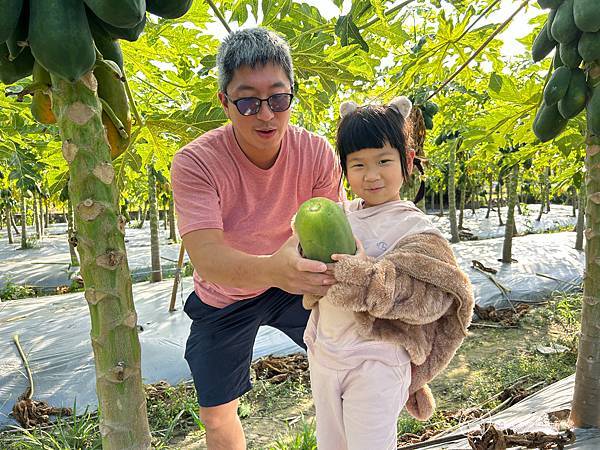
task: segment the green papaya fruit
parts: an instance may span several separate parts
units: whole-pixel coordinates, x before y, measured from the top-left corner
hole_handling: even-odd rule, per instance
[[[20,17],[23,4],[23,0],[0,0],[0,43],[6,42],[17,26]]]
[[[556,9],[552,9],[548,14],[546,31],[550,40],[554,40],[553,39],[551,32],[551,26],[553,22],[556,15],[557,10]]]
[[[551,33],[553,38],[560,43],[568,43],[573,41],[578,38],[580,31],[575,24],[573,10],[573,0],[565,0],[558,8],[551,27]]]
[[[560,56],[560,52],[558,51],[556,51],[553,58],[553,69],[557,69],[559,67],[564,66],[564,62],[562,60]]]
[[[29,11],[28,2],[24,2],[17,24],[10,36],[6,41],[7,46],[8,46],[11,59],[15,59],[23,50],[23,48],[27,46],[28,30],[28,23]]]
[[[5,42],[0,45],[0,82],[7,84],[12,84],[32,74],[34,59],[29,47],[25,47],[22,52],[18,55],[16,59],[11,60],[8,48]]]
[[[83,0],[88,8],[102,21],[115,27],[124,28],[128,28],[136,26],[142,20],[146,10],[145,0]]]
[[[433,129],[434,126],[433,119],[429,114],[425,113],[424,112],[423,116],[425,127],[428,131],[429,130]]]
[[[573,41],[573,42],[566,44],[563,43],[559,44],[559,51],[560,57],[564,65],[570,68],[576,68],[580,66],[582,59],[579,53],[578,48],[578,40]]]
[[[183,16],[190,8],[192,4],[192,0],[146,0],[146,7],[149,13],[168,19],[174,19]]]
[[[596,32],[600,31],[600,1],[596,0],[574,0],[574,18],[576,26],[582,31],[587,32]]]
[[[103,27],[112,38],[117,39],[121,39],[133,42],[137,40],[141,34],[145,26],[146,22],[146,15],[144,15],[143,19],[137,24],[133,27],[127,28],[123,28],[115,27],[98,19],[98,23]]]
[[[30,108],[33,118],[38,122],[44,124],[51,124],[56,123],[56,118],[51,108],[52,104],[51,97],[45,92],[41,90],[37,90],[33,95]],[[50,89],[51,85],[51,80],[50,75],[39,63],[35,62],[33,68],[32,77],[34,83],[45,83]]]
[[[429,115],[432,117],[439,112],[439,107],[436,103],[429,101],[427,101],[423,106],[423,110]]]
[[[588,128],[595,136],[600,136],[600,84],[593,89],[589,102],[587,106],[587,118]]]
[[[571,76],[571,69],[565,66],[563,66],[556,69],[553,73],[550,79],[544,89],[544,103],[549,106],[554,105],[565,96],[568,89]]]
[[[538,0],[538,2],[539,6],[543,9],[557,9],[563,1],[564,0]]]
[[[84,3],[79,0],[30,0],[29,43],[35,59],[48,71],[60,77],[72,82],[78,79],[93,68],[95,61],[95,50],[93,41],[86,16]]]
[[[111,37],[108,32],[95,21],[91,20],[89,23],[90,28],[96,47],[104,59],[114,61],[123,71],[123,64],[124,64],[122,51],[118,40]]]
[[[557,43],[554,39],[549,39],[547,31],[547,22],[537,36],[534,41],[532,47],[532,58],[535,63],[543,59],[556,47]]]
[[[98,95],[111,109],[122,125],[127,137],[122,137],[116,124],[112,121],[110,115],[104,110],[102,114],[102,121],[104,125],[111,150],[111,156],[113,160],[127,150],[129,145],[132,121],[128,101],[126,90],[123,82],[114,71],[104,64],[98,64],[94,70],[94,74],[98,82]]]
[[[342,208],[332,200],[321,197],[314,197],[302,203],[293,219],[294,229],[298,237],[304,256],[309,259],[317,260],[327,263],[332,263],[331,254],[347,254],[354,255],[357,249],[355,240],[347,217]]]
[[[558,103],[558,108],[560,113],[565,119],[569,119],[575,117],[585,108],[587,99],[588,89],[585,72],[578,68],[574,68],[572,72],[567,92],[563,98]]]
[[[582,58],[584,62],[591,62],[600,59],[600,32],[590,33],[585,32],[581,37],[578,44],[578,51]]]
[[[565,119],[560,115],[557,104],[549,106],[542,103],[533,123],[533,130],[535,135],[542,142],[546,142],[558,136],[565,128],[567,124],[567,119]]]

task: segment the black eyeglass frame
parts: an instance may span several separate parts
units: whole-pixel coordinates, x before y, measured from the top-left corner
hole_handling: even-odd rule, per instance
[[[277,93],[270,96],[264,99],[257,97],[249,96],[251,97],[244,97],[234,100],[231,99],[225,91],[223,94],[227,100],[235,105],[240,114],[244,116],[248,116],[255,115],[259,113],[263,102],[266,102],[272,112],[283,112],[288,110],[291,106],[294,97],[294,93]],[[239,102],[245,100],[250,100],[248,99],[258,100],[259,102],[258,106],[255,112],[247,114],[240,109]],[[271,104],[272,98],[279,96],[287,96],[289,100],[288,106],[284,109],[279,110],[275,110]]]

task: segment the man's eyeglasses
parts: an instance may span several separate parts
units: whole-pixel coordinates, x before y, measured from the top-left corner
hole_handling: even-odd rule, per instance
[[[245,116],[255,115],[259,112],[263,102],[267,102],[268,105],[272,112],[282,112],[287,110],[290,108],[293,97],[293,93],[280,93],[269,96],[267,99],[263,99],[256,97],[245,97],[234,100],[230,99],[228,95],[224,94],[228,101],[234,104],[240,113]]]

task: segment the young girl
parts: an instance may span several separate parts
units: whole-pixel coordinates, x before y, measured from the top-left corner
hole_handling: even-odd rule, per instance
[[[409,414],[423,421],[432,415],[435,405],[427,383],[448,364],[466,334],[474,303],[471,286],[467,277],[458,267],[448,242],[412,202],[400,200],[400,189],[416,164],[414,151],[409,148],[410,135],[407,119],[413,105],[407,97],[399,97],[388,106],[359,106],[349,101],[340,108],[342,118],[337,133],[337,150],[345,177],[357,198],[344,206],[359,246],[357,255],[333,255],[333,273],[337,281],[323,298],[305,295],[303,302],[305,307],[312,310],[304,337],[308,350],[312,391],[316,409],[318,450],[391,450],[397,447],[397,419],[405,404]]]

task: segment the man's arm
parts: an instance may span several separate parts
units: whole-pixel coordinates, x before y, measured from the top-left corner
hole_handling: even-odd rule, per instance
[[[318,295],[325,295],[330,285],[335,283],[335,279],[327,272],[328,267],[324,263],[302,258],[297,250],[298,244],[297,238],[293,236],[284,243],[281,248],[271,255],[251,255],[235,249],[225,243],[222,230],[216,229],[203,229],[188,233],[183,236],[184,245],[196,270],[204,280],[217,284],[239,288],[256,289],[270,287],[277,287],[287,292],[298,294],[308,293]]]

